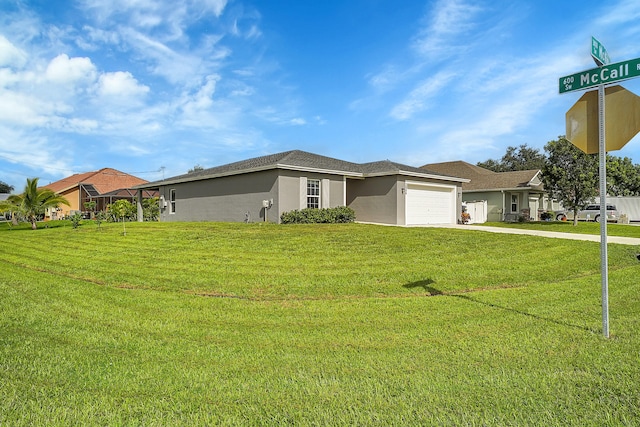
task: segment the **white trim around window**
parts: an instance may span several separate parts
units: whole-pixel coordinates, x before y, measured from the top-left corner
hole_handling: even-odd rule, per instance
[[[306,207],[309,208],[316,208],[316,209],[321,207],[321,180],[317,179],[307,179],[306,196]]]
[[[511,194],[511,203],[510,205],[511,209],[511,213],[518,213],[519,211],[519,195],[517,194]]]

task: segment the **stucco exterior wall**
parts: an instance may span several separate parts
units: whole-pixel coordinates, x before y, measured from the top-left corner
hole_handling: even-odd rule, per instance
[[[511,195],[518,195],[518,215],[524,209],[530,209],[530,217],[535,220],[539,220],[538,213],[538,209],[547,209],[548,205],[547,200],[543,193],[535,191],[509,191],[505,190],[504,192],[499,191],[477,192],[465,192],[463,195],[463,201],[467,202],[479,200],[487,200],[487,221],[492,222],[497,222],[504,221],[504,213],[511,214]]]
[[[59,193],[62,196],[66,198],[69,202],[70,206],[62,204],[61,203],[55,213],[55,218],[54,217],[52,209],[48,209],[45,215],[45,220],[51,219],[61,219],[69,215],[73,211],[79,211],[83,210],[79,205],[79,188],[75,187],[65,192]]]
[[[399,224],[398,219],[399,211],[398,206],[402,197],[398,195],[399,191],[398,180],[398,176],[384,176],[380,177],[370,177],[364,180],[350,179],[347,182],[347,206],[351,207],[356,213],[356,221],[379,223],[384,224]],[[402,223],[404,223],[404,205],[402,202]]]
[[[301,174],[299,171],[275,170],[264,171],[171,185],[160,187],[160,195],[164,197],[167,207],[161,207],[160,221],[211,221],[242,222],[248,219],[251,223],[265,221],[265,211],[262,200],[267,200],[272,204],[266,211],[267,221],[279,223],[281,213],[306,208],[306,179],[318,179],[321,183],[321,199],[325,200],[323,207],[345,206],[345,185],[343,176],[315,173]],[[171,189],[176,190],[176,210],[172,213],[171,204]]]
[[[244,222],[247,218],[252,222],[264,221],[264,209],[262,205],[262,200],[277,200],[277,171],[273,170],[184,183],[160,187],[160,194],[166,202],[166,207],[161,206],[160,221],[215,221]],[[273,207],[267,211],[268,221],[275,221],[276,215]],[[171,208],[171,189],[175,189],[176,199],[174,213]]]
[[[278,201],[278,218],[282,213],[306,208],[306,180],[311,179],[320,180],[321,203],[321,207],[326,208],[332,208],[346,205],[346,194],[345,178],[340,175],[336,175],[316,173],[303,173],[294,171],[280,170]]]
[[[499,192],[466,192],[462,194],[462,201],[467,202],[486,200],[487,202],[487,222],[498,222],[503,221],[503,197],[502,193],[498,191]]]
[[[406,188],[409,182],[451,186],[451,182],[424,178],[395,175],[389,176],[369,177],[364,180],[351,179],[347,181],[347,205],[356,211],[356,221],[385,224],[406,225]],[[460,218],[462,199],[461,185],[456,185],[456,218]]]

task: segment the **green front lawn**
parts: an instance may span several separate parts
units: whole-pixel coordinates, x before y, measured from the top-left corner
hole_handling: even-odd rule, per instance
[[[638,363],[640,314],[637,247],[609,245],[611,340],[601,336],[599,243],[432,228],[401,228],[354,224],[282,226],[272,224],[162,223],[128,223],[125,237],[119,224],[103,224],[101,232],[87,220],[77,231],[68,226],[27,230],[0,228],[0,425],[626,425],[640,423],[640,367]]]

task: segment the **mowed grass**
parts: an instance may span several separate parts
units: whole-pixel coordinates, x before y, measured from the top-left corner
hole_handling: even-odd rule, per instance
[[[640,376],[639,355],[640,297],[638,247],[617,245],[609,246],[611,339],[601,337],[599,243],[434,228],[410,229],[355,224],[341,225],[280,226],[271,224],[163,223],[128,224],[125,237],[120,224],[103,224],[101,231],[88,222],[78,229],[59,227],[38,230],[0,229],[0,425],[623,425],[640,424]]]

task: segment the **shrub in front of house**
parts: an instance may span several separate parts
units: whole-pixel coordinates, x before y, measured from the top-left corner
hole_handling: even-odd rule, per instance
[[[354,210],[343,205],[342,207],[318,209],[314,208],[308,208],[300,210],[295,210],[283,213],[280,218],[282,224],[300,224],[323,223],[350,223],[355,221],[355,214]]]

